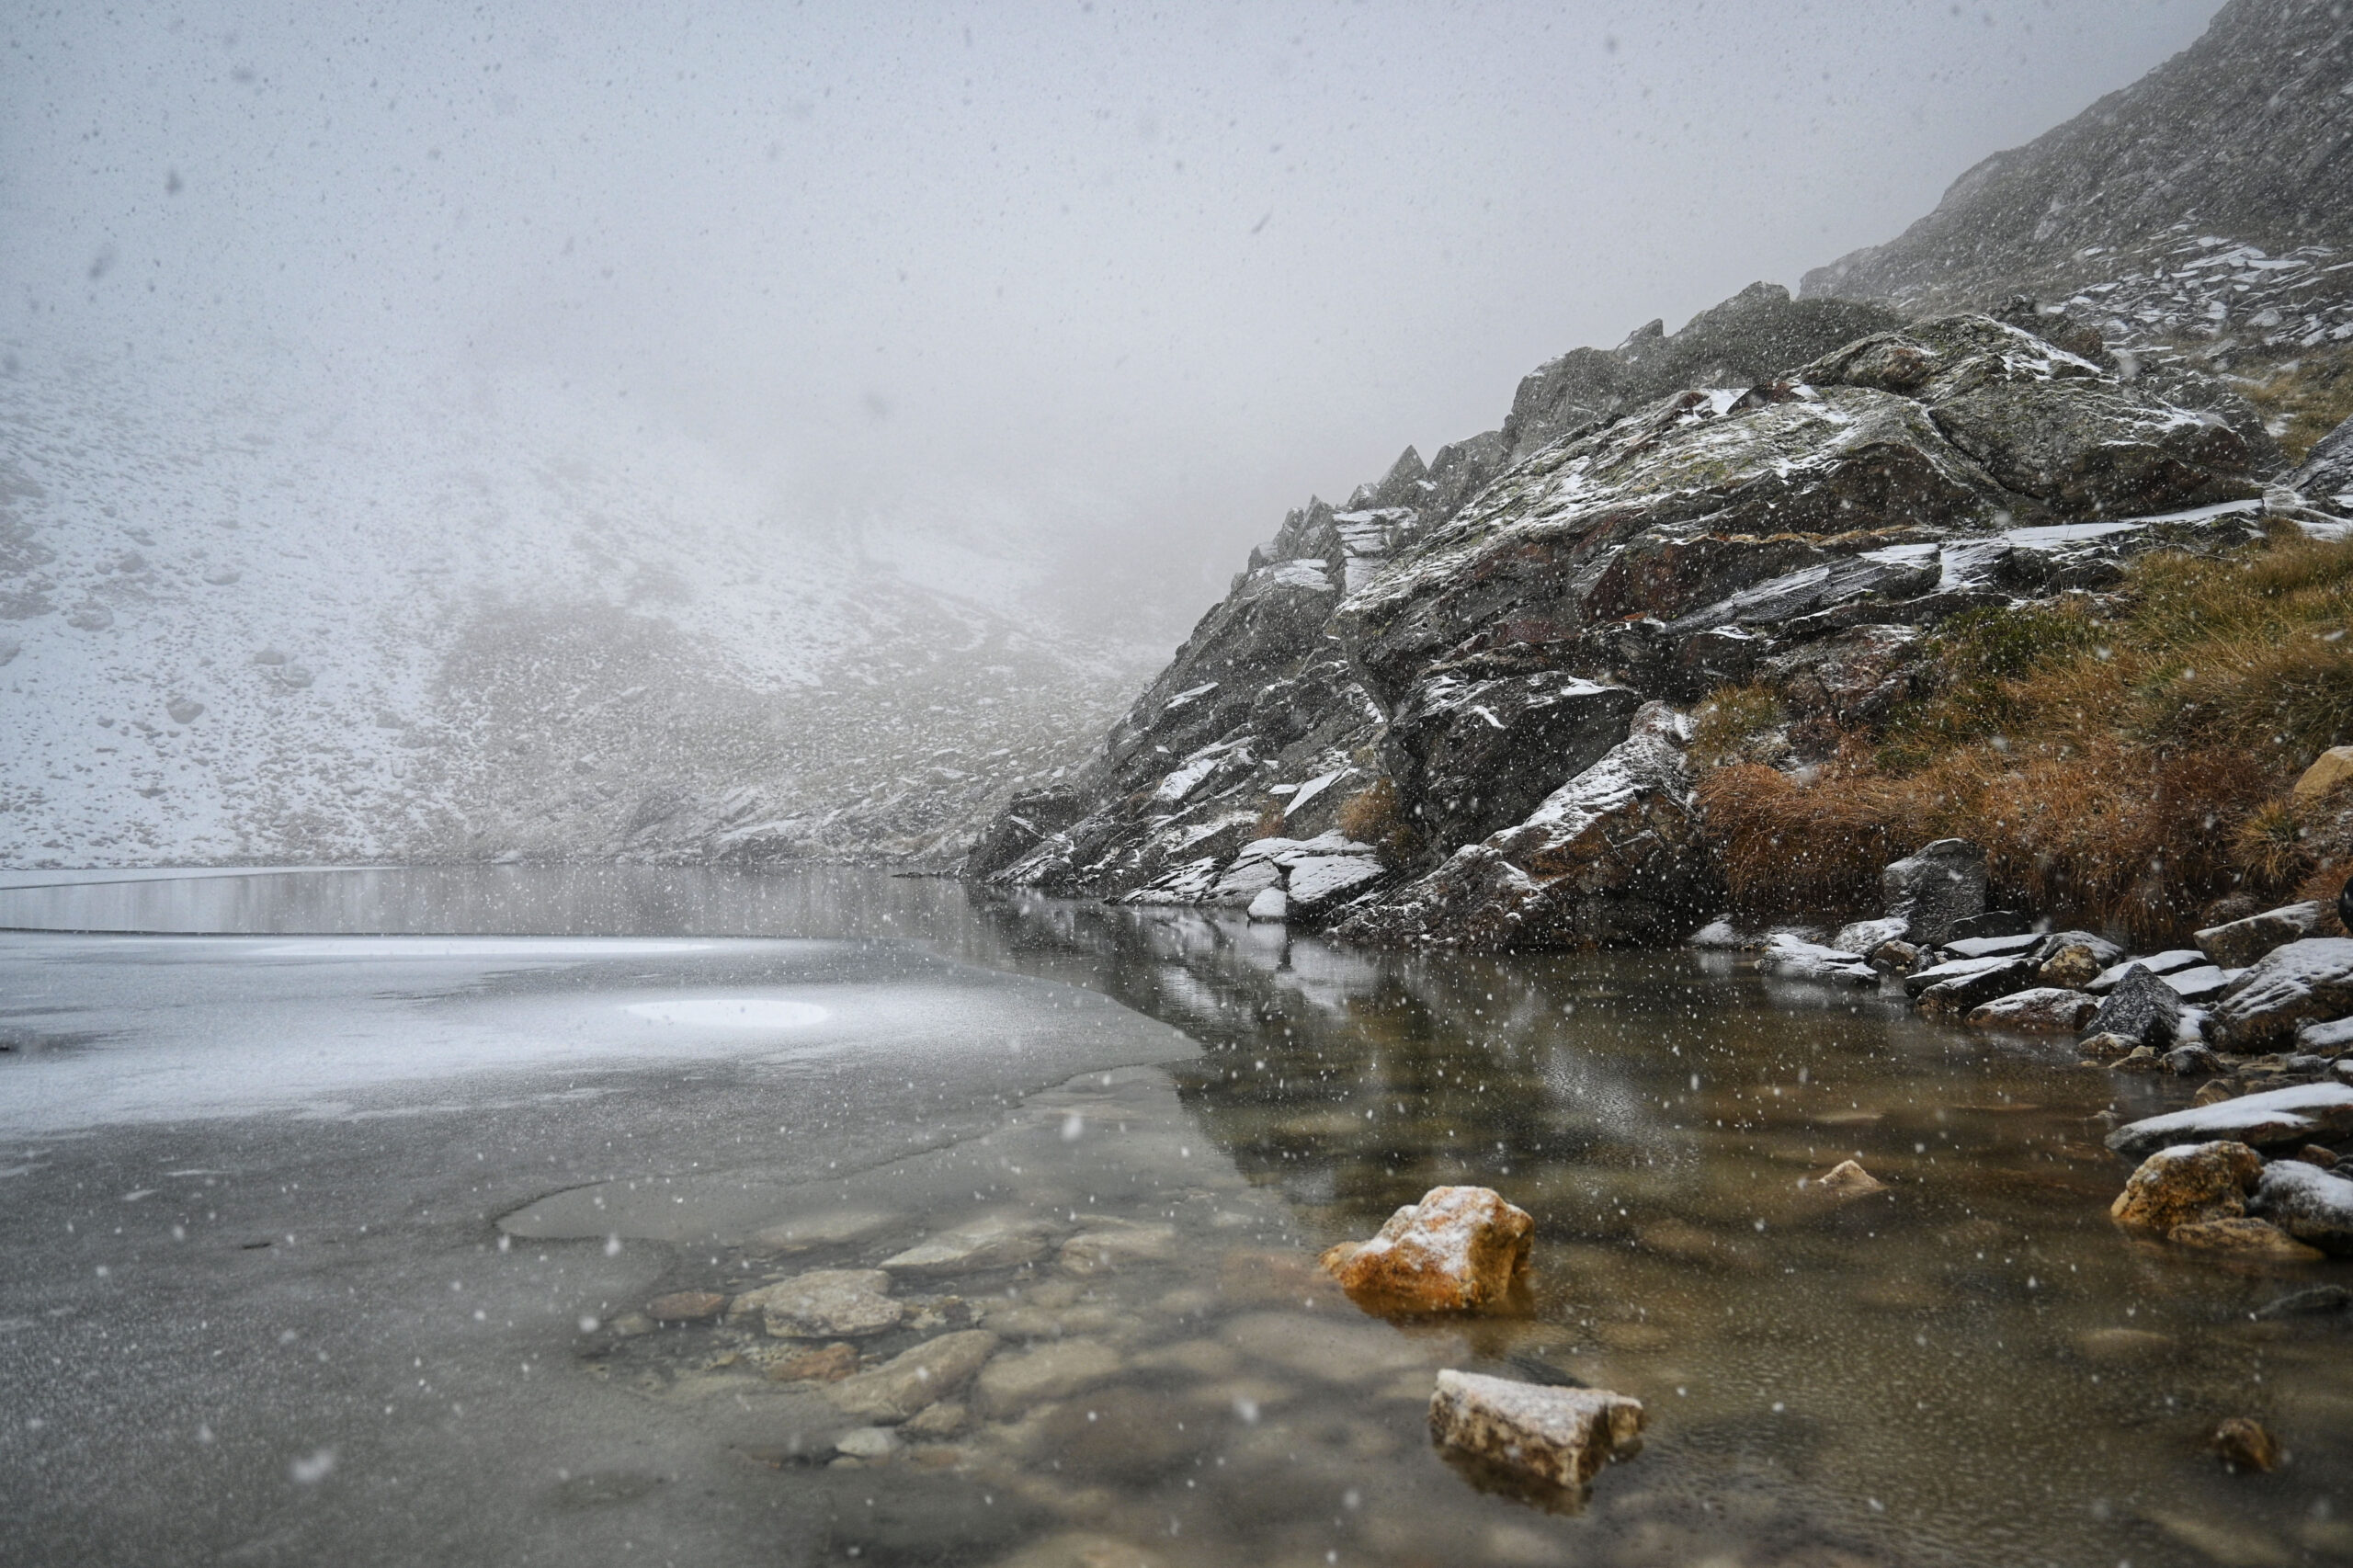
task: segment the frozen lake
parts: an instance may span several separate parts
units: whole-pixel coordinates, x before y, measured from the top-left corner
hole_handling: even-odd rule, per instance
[[[0,1096],[0,1477],[13,1558],[43,1562],[1855,1563],[2296,1563],[2353,1557],[2353,1324],[2249,1314],[2344,1267],[2234,1272],[2127,1241],[2104,1213],[2125,1172],[2086,1122],[2120,1092],[2061,1045],[1977,1038],[1692,954],[1491,960],[1357,953],[1221,916],[972,897],[958,885],[838,870],[772,875],[652,869],[464,868],[123,880],[1,890]],[[1312,1257],[1438,1182],[1488,1182],[1539,1217],[1532,1298],[1506,1316],[1404,1324],[1366,1316],[1319,1279]],[[1648,1445],[1567,1512],[1484,1492],[1430,1449],[1422,1410],[1440,1366],[1614,1387],[1649,1406]],[[749,1315],[651,1302],[887,1263],[879,1322],[793,1338]],[[948,1341],[985,1356],[922,1411],[847,1413],[824,1377]],[[2260,1417],[2294,1455],[2274,1476],[2226,1475],[2202,1438],[2230,1415]],[[1798,1184],[1851,1155],[1890,1185],[1843,1203]],[[2125,1110],[2160,1109],[2182,1091],[2143,1081]]]

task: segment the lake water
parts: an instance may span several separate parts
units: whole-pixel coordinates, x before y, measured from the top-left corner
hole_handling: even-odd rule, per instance
[[[1358,951],[1224,915],[1010,898],[868,872],[452,868],[198,877],[1,890],[0,944],[0,1228],[12,1265],[0,1283],[0,1492],[25,1561],[997,1563],[2252,1564],[2353,1562],[2353,1324],[2250,1314],[2347,1267],[2230,1268],[2120,1235],[2105,1213],[2125,1174],[2093,1118],[2180,1104],[2182,1086],[2076,1069],[2066,1044],[1924,1026],[1893,1002],[1761,978],[1740,960],[1686,953],[1488,959]],[[1440,1183],[1490,1184],[1538,1218],[1530,1298],[1507,1314],[1403,1324],[1366,1315],[1317,1275],[1313,1257]],[[844,1414],[792,1340],[745,1316],[656,1326],[645,1304],[676,1291],[732,1296],[813,1269],[868,1269],[928,1240],[947,1260],[891,1274],[894,1320],[852,1336],[835,1370],[958,1335],[996,1336],[988,1362],[910,1426]],[[1425,1408],[1438,1367],[1586,1382],[1644,1401],[1646,1444],[1578,1498],[1503,1495],[1431,1448]],[[2232,1415],[2261,1419],[2291,1456],[2273,1475],[2228,1473],[2205,1441]],[[1801,1184],[1850,1157],[1888,1186],[1844,1201]]]

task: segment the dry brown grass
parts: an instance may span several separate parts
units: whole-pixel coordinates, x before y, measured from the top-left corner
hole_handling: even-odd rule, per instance
[[[1342,803],[1336,815],[1336,825],[1347,837],[1359,843],[1370,844],[1381,851],[1384,858],[1397,864],[1410,856],[1416,837],[1404,812],[1398,792],[1392,780],[1384,776]]]
[[[2291,811],[2279,797],[2313,755],[2353,735],[2353,545],[2316,543],[2294,536],[2228,558],[2153,555],[2135,562],[2120,602],[2075,601],[1954,617],[1933,640],[1941,689],[1895,714],[1882,734],[1845,736],[1836,761],[1803,778],[1738,759],[1736,744],[1697,754],[1709,830],[1721,845],[1737,913],[1749,919],[1836,916],[1877,909],[1879,867],[1936,836],[1965,836],[1986,846],[1995,895],[2058,920],[2152,942],[2181,939],[2209,903],[2233,892],[2276,900],[2353,863],[2353,795],[2324,812]],[[1759,701],[1746,689],[1717,698],[1726,714],[1751,714]]]

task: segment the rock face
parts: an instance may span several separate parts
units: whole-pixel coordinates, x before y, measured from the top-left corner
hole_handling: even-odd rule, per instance
[[[2065,347],[2034,318],[1961,314],[1913,322],[1809,312],[1777,290],[1755,289],[1670,335],[1646,330],[1616,351],[1566,356],[1525,383],[1503,430],[1400,462],[1338,508],[1318,502],[1291,515],[1063,792],[1026,794],[984,835],[971,874],[1060,893],[1245,909],[1275,887],[1290,925],[1336,926],[1364,940],[1450,939],[1482,947],[1631,946],[1677,940],[1722,905],[1714,853],[1693,808],[1679,710],[1726,685],[1764,684],[1790,715],[1791,746],[1834,745],[1837,725],[1875,722],[1919,687],[1926,633],[1955,612],[2115,583],[2126,554],[2154,546],[2208,548],[2255,537],[2280,460],[2254,415],[2218,384],[2125,375],[2095,342]],[[1984,913],[1984,858],[1968,846],[1942,842],[1905,860],[1888,894],[1913,943],[1938,944]]]
[[[2119,1224],[2165,1234],[2191,1222],[2233,1218],[2245,1213],[2245,1199],[2265,1169],[2261,1156],[2245,1143],[2220,1141],[2166,1147],[2148,1156],[2134,1172],[2111,1207],[2111,1216]]]
[[[1521,823],[1459,849],[1439,867],[1340,926],[1341,936],[1373,942],[1437,941],[1480,949],[1662,945],[1688,933],[1720,899],[1721,887],[1703,851],[1684,754],[1688,722],[1661,703],[1642,708],[1627,738],[1543,800]]]
[[[1640,1402],[1608,1391],[1536,1385],[1451,1369],[1439,1370],[1428,1412],[1432,1438],[1520,1476],[1570,1490],[1584,1488],[1605,1463],[1638,1451],[1645,1414]]]
[[[1909,308],[1948,309],[2030,288],[2055,299],[2115,277],[2194,236],[2232,235],[2278,252],[2309,244],[2353,249],[2353,162],[2344,143],[2342,83],[2353,77],[2353,38],[2332,6],[2302,0],[2232,0],[2191,48],[2026,146],[1992,155],[1957,178],[1935,210],[1891,243],[1854,253],[1804,277],[1803,294],[1893,301]],[[2275,331],[2301,324],[2294,299],[2263,302],[2287,317]]]
[[[1352,1296],[1379,1305],[1417,1311],[1456,1311],[1482,1307],[1502,1299],[1527,1264],[1533,1230],[1533,1218],[1489,1188],[1474,1187],[1432,1187],[1417,1204],[1399,1208],[1370,1242],[1336,1245],[1322,1256],[1321,1264]]]

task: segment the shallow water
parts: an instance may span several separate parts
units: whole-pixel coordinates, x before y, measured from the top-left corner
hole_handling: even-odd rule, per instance
[[[707,950],[580,957],[557,949],[272,944],[307,1007],[378,1008],[432,1047],[367,1079],[295,1060],[176,1122],[169,1093],[104,1089],[112,1062],[205,1077],[147,1024],[106,1016],[124,994],[165,1000],[206,974],[230,996],[266,948],[186,948],[17,937],[0,953],[85,998],[36,1019],[16,989],[6,1028],[95,1037],[17,1059],[0,1100],[34,1157],[107,1136],[72,1124],[74,1074],[122,1126],[135,1099],[188,1150],[228,1137],[264,1101],[314,1119],[416,1110],[405,1091],[460,1100],[471,1052],[497,1051],[501,1094],[581,1094],[647,1051],[738,1083],[727,1104],[825,1106],[784,1147],[721,1146],[711,1120],[688,1120],[554,1177],[505,1179],[493,1234],[534,1310],[569,1425],[589,1449],[655,1433],[659,1462],[605,1462],[493,1478],[528,1506],[516,1540],[546,1543],[592,1516],[572,1560],[659,1560],[691,1528],[673,1496],[691,1471],[733,1507],[768,1510],[756,1533],[693,1539],[693,1561],[1779,1563],[2291,1563],[2353,1560],[2353,1324],[2250,1319],[2249,1311],[2347,1267],[2236,1271],[2122,1238],[2104,1214],[2124,1175],[2090,1118],[2175,1104],[2178,1088],[2075,1070],[2065,1046],[1927,1027],[1889,1003],[1759,978],[1739,962],[1685,954],[1489,960],[1359,953],[1221,916],[970,896],[953,884],[870,876],[504,868],[223,879],[0,892],[0,924],[189,931],[695,937]],[[833,1455],[850,1421],[812,1383],[770,1377],[801,1346],[742,1321],[654,1329],[631,1310],[668,1290],[738,1291],[811,1268],[868,1267],[966,1221],[995,1224],[1011,1250],[897,1283],[903,1321],[858,1341],[870,1360],[941,1334],[986,1329],[1004,1346],[967,1390],[963,1423],[851,1465]],[[1366,1316],[1319,1279],[1312,1257],[1442,1181],[1490,1183],[1539,1219],[1530,1303],[1507,1316],[1398,1324]],[[1438,1366],[1588,1381],[1646,1403],[1646,1446],[1578,1499],[1499,1496],[1430,1449],[1423,1412]],[[2258,1417],[2292,1455],[2276,1475],[2230,1475],[2204,1446],[2217,1421]],[[308,1508],[312,1543],[366,1536],[384,1498],[272,1479]],[[1800,1184],[1851,1156],[1889,1186],[1843,1202]],[[560,1017],[586,1002],[639,1029],[701,1031],[653,1047],[606,1020],[592,1047]],[[1154,1036],[1041,981],[1097,993],[1191,1037]],[[760,1003],[766,1033],[681,1005]],[[983,985],[963,965],[1029,976],[1028,988]],[[65,1462],[20,1441],[10,1471]],[[65,1090],[33,1094],[23,1073],[55,1069]],[[35,1357],[8,1383],[45,1392]],[[991,1048],[1035,1027],[1018,1061]]]

